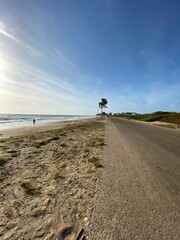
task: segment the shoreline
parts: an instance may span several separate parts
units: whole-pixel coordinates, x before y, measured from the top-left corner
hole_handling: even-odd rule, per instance
[[[65,127],[65,126],[78,123],[85,123],[85,122],[97,120],[97,118],[95,117],[93,118],[79,119],[75,120],[59,121],[38,124],[30,126],[26,126],[14,128],[4,129],[0,130],[0,139],[1,139],[18,136],[26,134],[30,134],[38,132],[42,132],[46,131],[53,130]]]

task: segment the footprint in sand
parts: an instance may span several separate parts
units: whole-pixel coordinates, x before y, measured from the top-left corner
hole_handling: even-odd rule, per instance
[[[65,226],[67,227],[63,227],[60,232],[59,235],[59,240],[65,240],[65,239],[68,235],[72,234],[73,230],[73,226]]]
[[[73,226],[69,226],[62,228],[59,234],[59,240],[65,240],[65,239],[67,236],[72,234],[74,229]],[[85,240],[86,238],[84,235],[84,230],[82,227],[81,229],[74,239],[75,240]]]

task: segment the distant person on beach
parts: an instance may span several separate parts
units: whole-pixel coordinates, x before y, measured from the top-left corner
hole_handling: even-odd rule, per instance
[[[35,119],[33,119],[33,125],[35,125]]]

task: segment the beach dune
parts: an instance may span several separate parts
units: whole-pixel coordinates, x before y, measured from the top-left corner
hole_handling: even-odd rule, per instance
[[[85,236],[89,224],[92,211],[93,202],[93,198],[95,191],[95,186],[98,176],[98,170],[101,165],[104,130],[104,125],[101,119],[90,119],[72,122],[48,124],[44,126],[7,130],[1,131],[0,148],[0,202],[1,206],[0,213],[0,223],[1,221],[0,235],[1,239],[65,239],[77,239],[78,235]]]

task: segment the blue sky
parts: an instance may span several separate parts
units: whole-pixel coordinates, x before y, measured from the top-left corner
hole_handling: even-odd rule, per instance
[[[0,113],[80,114],[96,114],[98,102],[103,98],[108,98],[108,112],[123,112],[127,111],[142,112],[151,112],[159,110],[180,111],[180,5],[180,1],[172,0],[153,0],[149,1],[139,0],[58,0],[33,0],[29,1],[19,0],[0,0]]]

